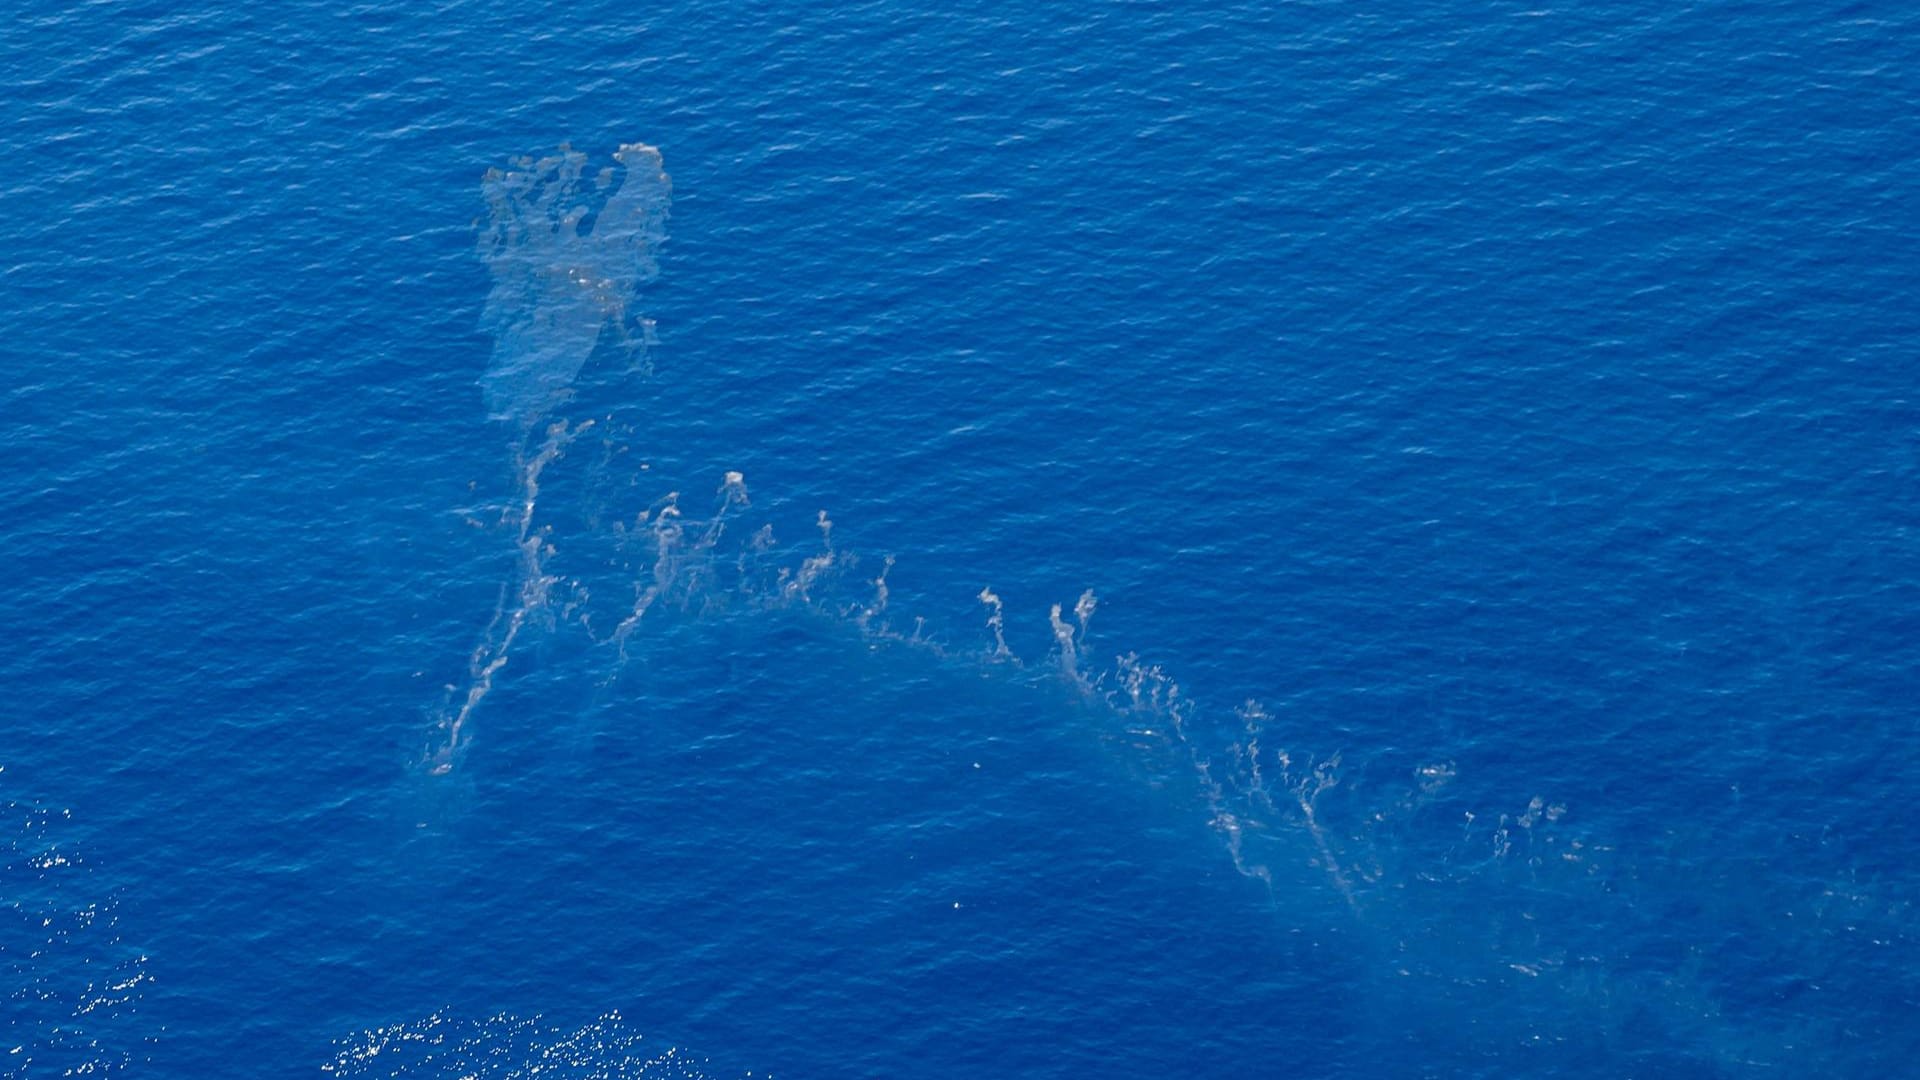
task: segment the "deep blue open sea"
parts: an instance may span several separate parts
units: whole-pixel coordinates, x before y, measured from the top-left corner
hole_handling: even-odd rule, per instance
[[[911,3],[20,1],[0,24],[0,525],[9,552],[0,626],[0,1077],[361,1078],[1889,1077],[1920,1058],[1920,15],[1900,5],[1847,2]]]

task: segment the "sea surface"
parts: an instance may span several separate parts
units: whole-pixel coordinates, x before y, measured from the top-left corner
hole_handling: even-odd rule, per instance
[[[448,1078],[1887,1077],[1908,1072],[1920,1042],[1920,15],[1896,3],[907,3],[19,2],[0,25],[0,530],[10,556],[0,626],[0,1076]]]

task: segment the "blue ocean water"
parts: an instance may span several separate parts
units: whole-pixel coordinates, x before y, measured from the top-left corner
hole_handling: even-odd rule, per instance
[[[1595,1076],[1898,1075],[1920,1050],[1919,780],[1920,428],[1912,344],[1920,338],[1920,23],[1888,5],[1799,4],[943,5],[142,4],[27,1],[0,30],[0,330],[13,643],[3,654],[0,1070],[7,1076]]]

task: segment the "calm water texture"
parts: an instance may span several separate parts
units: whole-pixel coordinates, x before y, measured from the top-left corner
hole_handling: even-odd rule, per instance
[[[1824,3],[1067,5],[443,4],[28,4],[0,26],[0,454],[10,565],[0,719],[0,1074],[170,1076],[927,1076],[1887,1076],[1920,1054],[1915,801],[1920,781],[1920,420],[1912,346],[1920,337],[1920,23],[1894,6]]]

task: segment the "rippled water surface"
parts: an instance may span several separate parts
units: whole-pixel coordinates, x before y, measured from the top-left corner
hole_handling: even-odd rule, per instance
[[[31,0],[0,29],[0,450],[13,572],[0,665],[0,1075],[455,1077],[1893,1076],[1920,1052],[1920,863],[1910,821],[1920,785],[1920,405],[1916,404],[1920,22],[1889,5],[1777,4],[1000,5],[60,4]]]

